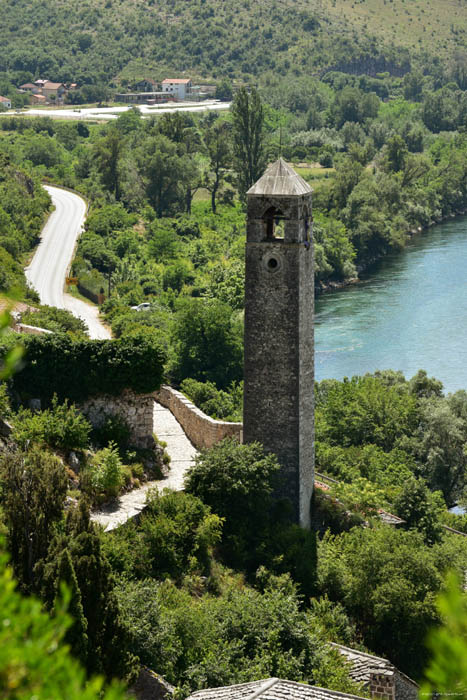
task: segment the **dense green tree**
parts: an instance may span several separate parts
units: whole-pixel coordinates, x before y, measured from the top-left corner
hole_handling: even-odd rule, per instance
[[[117,592],[125,624],[131,635],[134,647],[144,663],[157,668],[172,683],[178,686],[182,698],[198,689],[238,683],[272,676],[313,683],[322,686],[355,693],[359,687],[349,681],[344,661],[319,639],[306,614],[300,610],[300,598],[289,576],[272,577],[262,570],[259,576],[262,592],[245,586],[236,578],[223,584],[222,595],[199,595],[193,598],[186,590],[178,590],[170,581],[161,584],[151,580],[123,583],[118,587]]]
[[[225,519],[223,530],[223,539],[227,560],[239,563],[258,559],[254,547],[260,547],[261,540],[265,538],[272,506],[272,494],[277,482],[279,466],[274,455],[265,455],[261,446],[257,444],[241,445],[232,440],[224,440],[197,457],[195,466],[190,469],[186,477],[185,486],[187,491],[197,496],[217,514]]]
[[[231,142],[231,132],[229,123],[217,121],[213,126],[207,129],[204,135],[204,140],[207,153],[209,160],[210,171],[206,179],[205,185],[211,194],[211,207],[214,214],[216,213],[216,202],[219,189],[223,181],[226,172],[231,165],[232,161]]]
[[[414,532],[405,532],[384,526],[373,529],[355,528],[338,536],[326,535],[319,547],[318,558],[318,582],[322,592],[327,594],[331,600],[341,602],[357,626],[357,630],[366,645],[377,653],[387,655],[394,664],[413,677],[418,677],[427,661],[427,652],[423,642],[430,627],[440,621],[434,602],[434,595],[440,590],[444,566],[452,566],[452,561],[446,561],[440,551],[424,547],[421,534]],[[463,567],[462,556],[457,565]]]
[[[390,451],[396,439],[411,432],[416,427],[416,402],[405,386],[386,387],[378,378],[370,375],[364,377],[354,377],[350,380],[346,379],[342,382],[331,382],[323,386],[324,393],[320,391],[317,397],[317,437],[333,444],[345,446],[372,443]]]
[[[36,568],[39,563],[46,558],[49,545],[54,533],[55,528],[62,518],[67,486],[67,480],[64,466],[58,458],[38,448],[34,448],[26,452],[9,452],[1,458],[2,494],[2,506],[8,533],[7,538],[14,571],[22,590],[30,592],[38,590],[40,583],[37,579]]]
[[[439,516],[444,504],[442,497],[437,499],[435,495],[441,495],[431,493],[423,480],[412,477],[406,480],[400,492],[396,497],[394,504],[395,513],[404,519],[406,527],[410,529],[414,528],[423,534],[425,540],[429,545],[440,540],[442,530],[439,521]]]
[[[94,150],[94,157],[104,185],[115,197],[117,201],[121,198],[121,162],[124,146],[124,142],[121,131],[116,125],[111,125],[104,136],[95,143]]]
[[[124,700],[124,690],[115,684],[105,689],[103,679],[88,679],[84,671],[72,656],[63,641],[72,623],[62,606],[58,606],[53,617],[46,614],[38,600],[21,596],[16,588],[11,569],[6,566],[5,555],[2,553],[0,561],[0,607],[4,620],[14,621],[14,624],[4,624],[0,626],[0,681],[4,697],[19,700],[27,700],[33,697],[42,700],[67,697],[71,700]]]
[[[76,658],[86,667],[88,651],[87,622],[83,610],[81,594],[69,551],[66,547],[62,553],[59,562],[56,583],[56,599],[54,602],[54,608],[59,607],[61,599],[64,595],[68,600],[68,605],[67,609],[72,621],[72,623],[65,634],[64,642],[68,644],[73,655]]]
[[[184,208],[186,172],[184,168],[187,164],[183,156],[178,155],[176,144],[169,140],[166,136],[160,135],[148,138],[144,143],[139,155],[140,163],[140,168],[144,179],[146,192],[149,202],[159,217]]]
[[[244,197],[247,191],[259,178],[263,173],[266,163],[264,124],[264,114],[262,104],[258,92],[253,88],[249,94],[243,86],[237,93],[231,108],[233,128],[234,165],[237,175],[238,188],[241,196]]]
[[[114,531],[104,542],[104,550],[114,570],[131,578],[154,578],[158,580],[170,579],[180,582],[186,574],[209,576],[211,572],[212,558],[212,550],[221,538],[222,522],[218,515],[211,513],[210,508],[198,498],[188,493],[167,491],[161,495],[155,490],[149,494],[148,505],[138,524],[128,523],[124,528]]]
[[[214,299],[187,299],[180,303],[179,308],[175,315],[172,335],[174,348],[174,357],[172,363],[172,370],[175,378],[180,381],[188,376],[203,381],[212,381],[220,388],[226,388],[232,381],[242,379],[242,347],[241,328],[230,307]]]

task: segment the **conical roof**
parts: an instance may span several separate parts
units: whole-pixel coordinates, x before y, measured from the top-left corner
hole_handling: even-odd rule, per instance
[[[312,189],[304,179],[293,170],[294,169],[281,158],[270,166],[258,181],[248,190],[247,195],[268,196],[300,196],[311,193]]]

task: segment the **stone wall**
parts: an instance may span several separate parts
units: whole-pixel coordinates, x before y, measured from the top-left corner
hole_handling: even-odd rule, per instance
[[[370,671],[370,679],[369,688],[371,697],[375,700],[395,700],[395,694],[394,672],[389,670],[382,670],[376,669]]]
[[[419,686],[411,679],[401,672],[399,670],[395,675],[395,696],[396,700],[417,700],[418,696]]]
[[[21,323],[16,323],[12,326],[12,330],[13,330],[19,333],[36,335],[53,334],[53,331]]]
[[[154,446],[153,431],[154,394],[145,395],[137,394],[130,390],[125,390],[120,396],[97,396],[89,399],[81,405],[80,409],[90,422],[93,427],[101,427],[108,416],[117,415],[125,420],[131,430],[131,442],[135,447],[150,448]]]
[[[243,424],[216,420],[206,415],[199,409],[186,397],[180,392],[164,384],[159,391],[154,393],[153,398],[165,407],[169,409],[180,424],[189,439],[198,450],[208,448],[226,437],[233,437],[242,442],[243,430]]]

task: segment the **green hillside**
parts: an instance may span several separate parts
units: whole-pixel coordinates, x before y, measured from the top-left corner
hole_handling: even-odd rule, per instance
[[[411,60],[435,71],[439,57],[451,58],[465,46],[466,17],[464,0],[182,0],[2,0],[2,40],[0,48],[0,74],[16,83],[43,76],[53,80],[113,84],[119,84],[149,75],[161,78],[172,72],[204,80],[218,80],[223,77],[261,82],[269,75],[316,75],[332,69],[371,74],[387,71],[398,76],[408,70]]]

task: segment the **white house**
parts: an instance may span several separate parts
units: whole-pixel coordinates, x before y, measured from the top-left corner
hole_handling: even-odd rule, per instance
[[[12,99],[1,96],[0,97],[0,105],[7,109],[11,109],[11,100]]]
[[[191,93],[192,85],[191,79],[166,79],[162,81],[162,91],[168,93],[180,100],[184,100]]]

